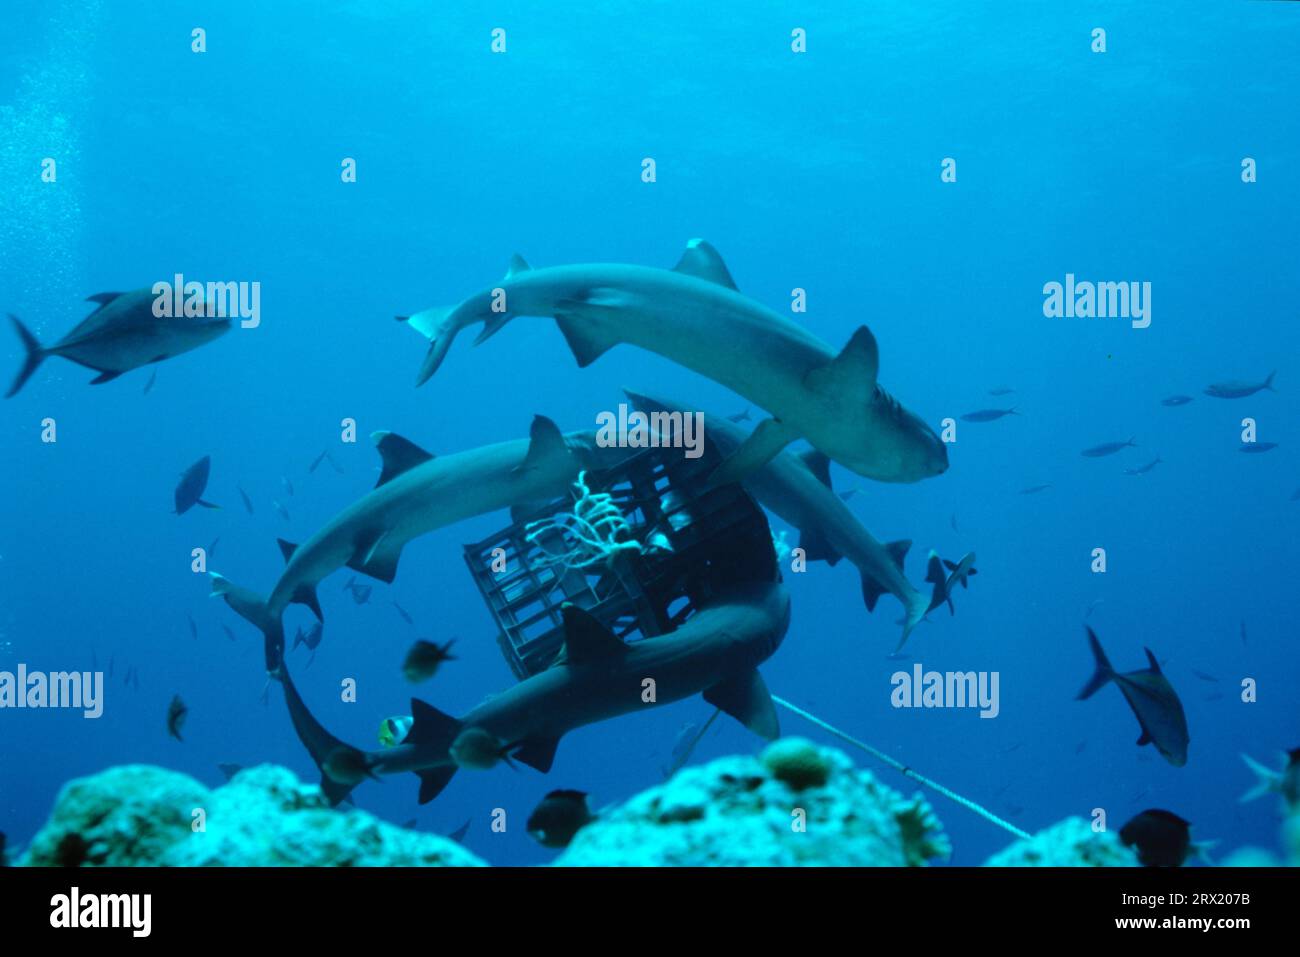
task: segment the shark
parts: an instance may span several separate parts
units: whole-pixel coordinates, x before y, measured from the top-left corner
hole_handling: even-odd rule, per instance
[[[560,738],[579,727],[699,695],[768,741],[779,736],[779,725],[773,702],[758,669],[780,646],[790,622],[790,599],[784,587],[776,582],[740,582],[721,590],[674,632],[626,643],[594,617],[571,603],[561,607],[565,643],[552,666],[491,697],[461,717],[453,717],[418,699],[411,699],[412,725],[402,742],[382,750],[364,752],[334,737],[310,712],[283,664],[277,669],[295,731],[322,773],[322,791],[334,805],[348,798],[353,788],[367,777],[414,772],[420,779],[419,803],[433,801],[461,767],[482,768],[495,763],[494,757],[518,761],[546,774],[551,768]],[[655,697],[647,703],[646,690],[648,680],[654,680]],[[484,740],[493,753],[486,762],[480,758]]]
[[[786,448],[743,479],[742,486],[764,506],[800,531],[800,545],[809,561],[825,561],[832,566],[846,558],[860,573],[863,599],[869,612],[874,610],[880,596],[891,593],[904,605],[903,633],[898,648],[902,649],[913,629],[930,609],[930,600],[907,580],[903,566],[911,542],[906,540],[882,544],[861,524],[832,486],[828,456],[814,449],[798,454]],[[743,444],[748,433],[740,425],[703,412],[705,438],[724,456]],[[670,420],[654,418],[655,414],[687,416],[693,413],[685,404],[625,390],[635,408],[651,417],[651,423]]]
[[[58,356],[100,372],[91,384],[108,382],[133,369],[174,357],[209,343],[231,330],[229,318],[198,316],[157,317],[152,307],[157,298],[151,287],[127,292],[105,292],[88,297],[98,308],[52,346],[44,347],[17,316],[9,316],[25,350],[24,362],[5,397],[15,396],[46,358]]]
[[[724,261],[707,241],[692,239],[672,270],[625,264],[581,264],[535,269],[516,254],[503,281],[454,305],[397,317],[431,341],[416,380],[421,385],[436,372],[460,330],[483,322],[476,345],[493,336],[515,316],[553,316],[580,367],[587,367],[616,344],[627,343],[655,353],[725,386],[771,414],[715,472],[714,485],[741,480],[799,437],[858,475],[884,482],[910,483],[941,474],[949,467],[946,446],[930,427],[878,384],[879,352],[875,336],[861,324],[838,354],[807,330],[739,292]]]
[[[395,579],[402,548],[414,538],[469,517],[509,507],[528,508],[564,495],[581,471],[612,467],[631,453],[624,447],[599,445],[593,432],[564,434],[552,420],[539,414],[532,421],[529,438],[503,442],[445,456],[435,456],[393,432],[375,432],[371,437],[381,457],[382,470],[374,489],[339,513],[302,544],[278,541],[287,564],[270,594],[263,600],[217,573],[212,573],[212,595],[222,596],[233,609],[261,630],[269,643],[283,646],[282,616],[289,603],[304,603],[322,622],[324,617],[316,593],[316,584],[343,566],[389,584]]]

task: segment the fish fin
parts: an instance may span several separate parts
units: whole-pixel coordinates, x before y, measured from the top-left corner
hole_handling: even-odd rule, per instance
[[[896,566],[900,572],[904,570],[904,565],[907,554],[912,544],[912,540],[899,540],[888,543],[884,546]]]
[[[1087,699],[1115,677],[1115,673],[1112,668],[1097,637],[1090,627],[1085,626],[1089,642],[1095,661],[1095,670],[1093,675],[1077,695],[1075,700],[1082,700]]]
[[[374,542],[363,548],[358,548],[346,565],[363,574],[389,584],[396,578],[397,566],[401,556],[401,547],[394,549],[382,547],[389,536],[385,534],[378,537]]]
[[[1150,667],[1153,673],[1157,674],[1161,674],[1160,666],[1156,658],[1149,648],[1144,648],[1149,662]]]
[[[383,431],[378,431],[371,434],[371,439],[380,455],[382,463],[381,474],[375,487],[380,487],[394,478],[419,465],[432,460],[434,456],[409,440],[395,433]]]
[[[590,307],[572,300],[566,300],[559,302],[560,311],[556,311],[555,318],[558,327],[565,339],[579,367],[584,368],[592,364],[603,354],[618,343],[616,339],[608,339],[595,333],[590,326],[582,323],[584,316],[583,310]]]
[[[530,271],[532,267],[527,262],[524,258],[517,253],[512,255],[509,263],[507,272],[504,278],[507,280],[521,273]]]
[[[810,561],[825,561],[832,567],[842,559],[842,555],[833,548],[822,531],[818,529],[808,529],[801,532],[799,547],[804,550],[806,559]]]
[[[1263,384],[1263,388],[1264,388],[1270,391],[1277,391],[1273,386],[1273,381],[1276,374],[1276,370],[1272,371]]]
[[[861,587],[864,600],[868,612],[874,612],[875,607],[880,597],[888,591],[876,582],[873,578],[866,574],[862,574],[861,579]]]
[[[122,292],[102,292],[87,297],[85,301],[97,303],[101,308],[122,295]]]
[[[529,446],[523,463],[515,468],[514,472],[520,472],[535,468],[555,455],[568,455],[569,449],[563,434],[554,421],[541,414],[535,415],[530,426]]]
[[[14,314],[8,315],[24,347],[24,362],[7,393],[6,398],[14,396],[24,385],[48,354],[36,338]]]
[[[877,341],[866,325],[859,327],[836,358],[829,363],[810,370],[804,377],[804,383],[810,390],[820,393],[832,393],[844,389],[850,394],[870,394],[875,388],[878,374],[879,358]]]
[[[709,484],[714,487],[744,480],[748,476],[765,465],[798,437],[796,432],[773,417],[763,421],[745,441],[714,469],[709,478]]]
[[[905,616],[900,622],[902,629],[899,643],[895,649],[894,654],[898,654],[905,645],[915,627],[924,620],[930,608],[929,600],[921,592],[910,589],[909,584],[909,597],[905,604]]]
[[[483,326],[473,343],[474,347],[484,343],[498,332],[514,317],[508,312],[493,312],[484,322]]]
[[[415,744],[440,752],[448,749],[462,729],[462,722],[417,698],[411,698],[412,723],[403,743]]]
[[[688,241],[686,249],[672,270],[739,291],[723,259],[714,247],[705,240],[696,238]]]
[[[100,375],[91,380],[89,384],[101,384],[106,383],[120,377],[123,373],[120,371],[103,371]]]
[[[289,542],[283,539],[277,539],[277,544],[281,551],[284,561],[288,563],[299,545]]]
[[[321,774],[320,789],[329,802],[331,807],[335,807],[341,803],[354,803],[351,796],[354,785],[337,782],[322,770]]]
[[[950,571],[955,570],[958,566],[958,564],[949,560],[942,560],[945,567]]]
[[[438,796],[445,788],[458,769],[454,764],[445,766],[417,771],[416,773],[420,780],[418,799],[419,805],[428,803]]]
[[[927,571],[924,581],[934,584],[943,584],[946,580],[943,570],[943,561],[936,552],[931,551],[928,557],[927,564]]]
[[[197,499],[196,504],[204,508],[220,510],[222,506],[220,506],[202,499]]]
[[[727,679],[706,690],[703,694],[704,699],[709,703],[733,716],[750,730],[770,741],[779,736],[779,721],[769,692],[757,669],[752,669],[746,673]]]
[[[810,449],[800,454],[799,457],[821,483],[828,489],[833,490],[833,486],[830,474],[830,458],[823,453],[815,449]]]
[[[629,647],[609,629],[590,614],[574,604],[566,602],[561,607],[565,635],[563,654],[565,663],[582,663],[609,659],[625,653]]]
[[[1136,745],[1140,747],[1152,743],[1153,739],[1147,730],[1143,728],[1139,737],[1136,742]]]
[[[1253,787],[1239,798],[1239,803],[1246,803],[1268,794],[1281,791],[1282,774],[1264,766],[1244,753],[1240,756],[1256,777]]]
[[[459,329],[452,317],[457,312],[458,306],[432,308],[407,316],[395,317],[431,341],[429,348],[417,374],[416,385],[422,385],[437,371],[449,349]]]
[[[512,752],[511,756],[526,765],[542,773],[548,773],[552,767],[559,739],[529,739]]]
[[[313,612],[318,621],[323,622],[323,613],[317,597],[316,589],[314,585],[302,584],[294,592],[290,602],[305,605]]]

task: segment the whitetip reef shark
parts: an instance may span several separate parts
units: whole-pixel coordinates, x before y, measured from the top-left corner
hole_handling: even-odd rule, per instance
[[[412,726],[403,740],[391,748],[364,752],[331,735],[310,713],[281,662],[275,674],[282,682],[295,731],[322,772],[322,791],[336,805],[365,777],[414,771],[420,778],[419,803],[427,803],[442,791],[459,768],[485,768],[509,757],[545,773],[550,770],[559,740],[565,733],[592,723],[702,694],[707,702],[728,713],[766,740],[779,736],[779,726],[772,699],[757,669],[780,645],[790,622],[790,601],[784,586],[774,582],[751,582],[727,587],[672,633],[625,643],[588,613],[569,603],[562,607],[565,646],[549,668],[493,696],[457,720],[418,699],[411,699]],[[646,679],[654,679],[654,701],[644,700]]]
[[[592,432],[563,434],[551,419],[535,416],[528,439],[513,440],[437,457],[391,431],[371,435],[382,458],[382,472],[374,489],[334,517],[300,546],[280,540],[287,565],[269,596],[264,599],[212,572],[213,594],[222,596],[238,613],[262,630],[269,643],[283,645],[282,616],[289,603],[304,603],[323,621],[323,614],[316,596],[316,584],[343,566],[390,584],[394,580],[402,548],[412,539],[466,518],[513,506],[530,507],[564,496],[581,471],[608,468],[632,454],[624,447],[598,445]]]
[[[124,293],[110,292],[95,294],[86,301],[98,303],[98,308],[51,347],[45,348],[15,315],[9,317],[25,349],[24,363],[5,397],[14,396],[48,356],[59,356],[100,372],[91,384],[106,383],[133,369],[170,358],[199,347],[225,334],[231,327],[231,319],[205,316],[154,316],[153,304],[157,297],[151,287]]]
[[[862,476],[880,481],[909,483],[940,474],[948,467],[946,446],[926,423],[899,403],[877,384],[879,357],[876,339],[865,325],[859,327],[839,354],[805,329],[739,292],[724,262],[710,243],[695,239],[672,270],[622,264],[585,264],[533,269],[516,254],[503,281],[451,307],[428,309],[401,319],[432,341],[416,381],[420,385],[436,372],[457,334],[470,324],[485,323],[476,344],[490,338],[515,316],[553,316],[581,368],[590,364],[615,344],[628,343],[653,352],[720,383],[771,414],[716,471],[714,485],[740,480],[800,437],[834,460]]]
[[[931,608],[930,599],[909,582],[902,568],[911,541],[899,541],[883,544],[873,537],[832,488],[828,458],[816,449],[800,454],[785,449],[743,479],[742,486],[767,508],[800,531],[800,543],[809,561],[825,561],[834,566],[844,557],[860,571],[863,598],[869,612],[873,611],[880,596],[887,592],[897,597],[904,607],[903,632],[898,648],[905,644],[912,631]],[[703,412],[704,436],[724,456],[743,444],[748,432],[727,420]],[[658,413],[689,415],[693,412],[684,404],[623,390],[637,410],[650,415]]]

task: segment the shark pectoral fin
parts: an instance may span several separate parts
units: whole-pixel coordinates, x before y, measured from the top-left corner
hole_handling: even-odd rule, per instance
[[[721,256],[711,244],[699,238],[690,240],[678,263],[673,267],[673,271],[718,284],[739,291]]]
[[[431,801],[439,795],[445,788],[457,770],[456,765],[450,765],[427,769],[415,772],[420,780],[420,787],[418,797],[418,803],[422,805]]]
[[[860,326],[836,358],[829,363],[810,370],[804,377],[804,385],[816,393],[869,394],[875,387],[878,374],[879,357],[877,344],[873,335],[866,326]]]
[[[529,739],[512,752],[512,757],[542,773],[548,773],[552,767],[559,739]]]
[[[90,384],[102,384],[113,380],[122,375],[124,373],[117,371],[105,371],[90,381]]]
[[[370,436],[381,457],[382,465],[381,474],[375,487],[380,487],[408,470],[433,459],[434,455],[428,452],[409,440],[393,432],[377,431]]]
[[[830,458],[823,453],[815,449],[809,449],[798,456],[819,481],[827,488],[833,490],[832,480],[830,474]]]
[[[1141,734],[1136,742],[1137,746],[1143,746],[1152,743],[1153,740],[1148,731],[1144,727]]]
[[[714,487],[744,480],[748,476],[765,465],[787,445],[798,437],[796,432],[773,417],[762,422],[749,437],[714,470],[709,479],[709,484]]]
[[[557,303],[554,318],[580,368],[585,368],[618,343],[617,339],[601,334],[598,330],[600,320],[617,317],[619,313],[618,307],[579,300],[567,299]]]
[[[401,556],[401,542],[394,547],[385,545],[390,536],[384,534],[365,547],[359,547],[347,563],[347,567],[390,585],[396,576],[397,566]]]
[[[824,561],[833,566],[841,560],[842,556],[828,541],[823,531],[816,529],[808,529],[801,532],[799,547],[803,550],[808,561]]]
[[[896,566],[900,571],[904,571],[904,565],[906,556],[912,544],[912,540],[899,540],[885,544],[885,548]]]
[[[277,544],[281,551],[283,559],[287,563],[291,560],[292,556],[298,547],[298,545],[287,541],[283,539],[277,539]]]
[[[566,602],[561,609],[564,627],[564,647],[561,653],[565,663],[576,664],[609,659],[626,653],[628,646],[603,624],[576,605]]]
[[[728,679],[706,690],[703,695],[706,701],[734,717],[750,730],[769,741],[779,736],[779,725],[774,705],[769,692],[757,669],[752,669],[746,673]]]
[[[529,446],[522,464],[512,471],[520,472],[539,467],[544,462],[551,460],[554,456],[569,455],[569,450],[563,434],[554,421],[541,414],[534,416],[530,429]]]
[[[205,508],[218,510],[222,508],[220,506],[202,499],[197,499],[196,504]]]

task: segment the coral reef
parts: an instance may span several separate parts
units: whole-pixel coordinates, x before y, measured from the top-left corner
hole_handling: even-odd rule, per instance
[[[918,795],[909,799],[878,782],[870,772],[856,768],[846,754],[789,737],[771,744],[761,757],[735,756],[684,769],[668,781],[600,814],[596,821],[580,830],[569,847],[554,863],[561,866],[704,866],[917,866],[949,854],[949,844],[927,802]]]
[[[482,866],[484,862],[458,844],[443,837],[398,828],[359,810],[332,811],[316,785],[302,785],[290,771],[270,764],[242,770],[227,784],[212,791],[188,776],[152,766],[127,765],[69,782],[61,791],[47,823],[35,837],[20,864],[31,866],[276,866]],[[202,830],[195,830],[196,809],[201,810]]]
[[[1036,834],[1029,839],[1016,842],[987,860],[984,866],[1049,867],[1095,867],[1138,866],[1136,852],[1121,843],[1117,832],[1107,831],[1095,832],[1088,820],[1072,816]]]

